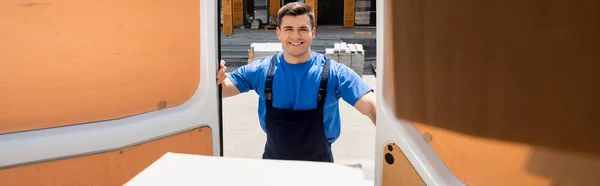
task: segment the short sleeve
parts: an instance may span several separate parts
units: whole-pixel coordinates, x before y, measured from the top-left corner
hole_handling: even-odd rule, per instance
[[[338,88],[337,90],[339,95],[341,95],[342,99],[352,106],[354,106],[357,101],[364,95],[369,92],[374,90],[357,74],[357,73],[345,65],[339,63],[336,74],[338,81]]]
[[[260,60],[256,60],[250,64],[242,66],[232,72],[228,77],[236,87],[241,93],[247,92],[256,88],[258,80],[257,81],[261,61]]]

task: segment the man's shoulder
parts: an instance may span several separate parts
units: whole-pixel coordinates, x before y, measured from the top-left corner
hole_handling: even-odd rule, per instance
[[[342,68],[348,67],[343,64],[338,62],[338,61],[323,54],[317,54],[320,56],[317,58],[320,62],[320,65],[324,65],[328,59],[329,61],[329,69],[330,73],[334,73],[335,74],[340,73],[340,69],[342,71],[347,70]]]
[[[243,78],[247,80],[258,79],[262,79],[264,74],[266,73],[269,67],[271,56],[266,56],[268,57],[254,58],[251,62],[251,63],[243,65],[238,68],[235,69],[231,74],[231,78],[236,79]]]
[[[265,65],[269,66],[268,65],[273,57],[275,56],[272,55],[270,56],[268,56],[259,58],[255,58],[251,63],[251,65],[263,66]]]
[[[323,64],[328,60],[329,60],[331,65],[336,65],[336,67],[339,63],[338,61],[332,58],[331,58],[324,54],[313,51],[312,52],[312,57],[313,59],[318,61]]]
[[[275,56],[266,56],[268,57],[255,58],[252,60],[250,64],[245,65],[246,67],[255,71],[260,70],[266,70],[270,65],[270,63],[271,59]]]

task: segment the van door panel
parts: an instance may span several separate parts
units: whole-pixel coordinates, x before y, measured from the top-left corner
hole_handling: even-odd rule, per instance
[[[175,2],[162,0],[151,1],[125,0],[104,1],[74,0],[62,1],[46,0],[33,3],[11,0],[0,2],[0,18],[4,24],[0,25],[0,68],[0,181],[0,185],[99,185],[119,185],[124,183],[148,165],[166,152],[175,152],[218,156],[222,154],[219,87],[215,83],[218,59],[218,10],[217,1],[184,0]]]
[[[208,127],[200,127],[172,135],[139,144],[106,152],[50,161],[12,168],[0,171],[0,179],[3,185],[55,185],[68,186],[91,185],[121,185],[125,183],[147,167],[167,152],[206,155],[213,155],[212,150],[211,129]]]
[[[398,168],[385,163],[386,144],[397,144],[426,185],[598,185],[600,179],[591,173],[600,171],[600,146],[595,145],[598,119],[594,114],[599,101],[600,86],[591,86],[600,78],[594,70],[599,69],[598,60],[600,19],[598,1],[478,1],[474,0],[454,1],[383,0],[377,2],[378,18],[377,27],[378,53],[378,95],[377,152],[376,185],[390,181],[381,177]]]
[[[174,3],[167,1],[154,1],[150,3],[141,0],[125,1],[54,1],[48,0],[41,3],[24,3],[20,1],[10,0],[1,4],[0,9],[3,19],[0,49],[0,97],[0,122],[0,133],[8,133],[116,119],[176,106],[188,101],[197,89],[200,76],[200,9],[198,0],[187,0]]]

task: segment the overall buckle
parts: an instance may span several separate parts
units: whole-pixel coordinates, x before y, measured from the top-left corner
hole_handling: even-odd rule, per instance
[[[266,100],[272,100],[272,92],[271,88],[265,88],[265,94],[264,92]]]
[[[321,101],[326,93],[326,91],[324,89],[320,88],[319,91],[318,96],[318,100]]]

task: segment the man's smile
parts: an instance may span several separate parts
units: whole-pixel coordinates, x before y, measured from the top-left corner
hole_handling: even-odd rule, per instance
[[[288,42],[289,45],[294,46],[300,46],[304,44],[304,42]]]

